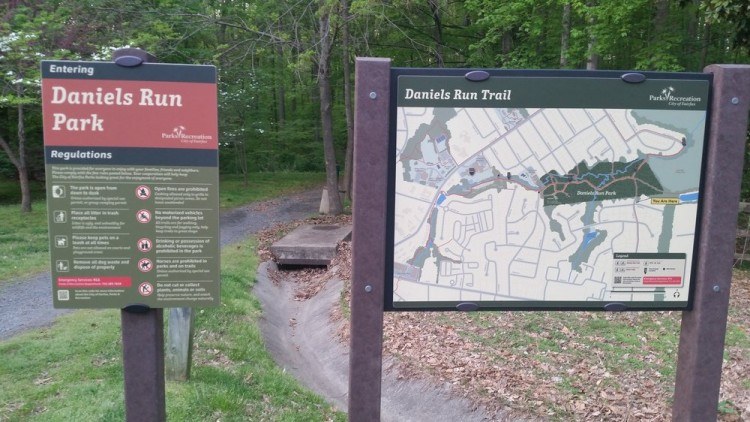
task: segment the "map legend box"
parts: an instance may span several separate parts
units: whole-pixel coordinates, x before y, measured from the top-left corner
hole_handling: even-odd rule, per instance
[[[613,258],[613,290],[621,290],[642,287],[681,287],[684,281],[686,260],[686,254],[679,253],[675,254],[663,253],[614,253]]]

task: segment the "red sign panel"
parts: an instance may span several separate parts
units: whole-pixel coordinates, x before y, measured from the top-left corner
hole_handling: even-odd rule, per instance
[[[125,288],[130,287],[132,282],[131,277],[126,276],[114,277],[96,277],[92,276],[84,277],[79,276],[77,277],[57,277],[57,287],[73,289],[78,288]]]
[[[205,113],[205,109],[216,109],[216,85],[179,82],[120,81],[68,79],[45,79],[42,89],[42,100],[45,106],[44,121],[46,146],[114,146],[203,149],[217,149],[218,137],[215,116]]]
[[[682,285],[682,277],[676,276],[643,276],[643,285]]]
[[[42,96],[45,156],[54,306],[60,308],[122,308],[134,305],[151,307],[218,306],[220,297],[219,267],[218,144],[216,71],[213,66],[144,63],[133,68],[106,62],[42,61]]]

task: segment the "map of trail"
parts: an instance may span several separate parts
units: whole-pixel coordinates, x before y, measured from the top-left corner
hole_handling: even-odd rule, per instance
[[[609,109],[397,107],[394,242],[394,306],[434,302],[504,302],[555,301],[569,303],[589,302],[656,302],[687,300],[696,221],[706,111]]]

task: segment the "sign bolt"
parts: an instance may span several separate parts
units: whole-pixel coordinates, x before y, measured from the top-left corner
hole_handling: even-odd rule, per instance
[[[714,285],[713,287],[713,291],[718,293],[719,291],[720,293],[721,289],[719,285]]]
[[[369,97],[374,100],[375,99],[377,98],[377,93],[373,91],[369,93]]]
[[[364,289],[365,291],[365,292],[369,293],[372,292],[373,288],[371,285],[366,285]]]
[[[731,103],[734,105],[740,104],[739,103],[740,101],[738,97],[734,97],[731,99]]]

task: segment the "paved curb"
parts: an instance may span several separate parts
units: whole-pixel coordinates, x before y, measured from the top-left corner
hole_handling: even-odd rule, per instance
[[[305,265],[316,266],[329,265],[336,255],[337,247],[340,242],[351,238],[352,229],[351,225],[311,224],[305,224],[298,227],[273,244],[269,249],[279,265]]]

